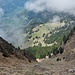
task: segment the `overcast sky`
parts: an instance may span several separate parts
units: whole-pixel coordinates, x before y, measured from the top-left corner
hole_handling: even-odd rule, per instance
[[[46,10],[49,11],[62,12],[67,12],[67,13],[75,15],[75,0],[33,0],[35,1],[30,1],[25,3],[25,8],[30,11],[39,12]]]

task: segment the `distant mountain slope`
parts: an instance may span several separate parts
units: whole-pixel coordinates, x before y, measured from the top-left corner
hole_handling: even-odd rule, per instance
[[[53,34],[50,33],[52,32],[57,28],[63,27],[65,25],[64,21],[63,23],[56,22],[58,23],[49,23],[41,24],[31,29],[26,35],[26,42],[25,42],[23,47],[26,48],[36,46],[40,46],[44,47],[47,46],[51,46],[55,44],[55,41],[54,41],[51,43],[47,43],[45,42],[47,35],[49,37]],[[50,38],[48,38],[46,39],[49,41],[48,39]],[[25,34],[24,33],[24,35],[25,35]],[[53,36],[53,38],[54,38],[54,37]]]

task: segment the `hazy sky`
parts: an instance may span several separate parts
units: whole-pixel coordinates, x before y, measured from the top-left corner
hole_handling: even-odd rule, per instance
[[[75,0],[34,0],[33,2],[31,1],[25,3],[25,8],[30,11],[39,12],[46,10],[49,11],[62,12],[67,12],[67,13],[75,15]]]

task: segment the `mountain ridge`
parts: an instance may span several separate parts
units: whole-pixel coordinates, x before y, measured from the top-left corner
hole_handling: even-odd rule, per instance
[[[24,63],[28,63],[32,61],[35,61],[35,59],[31,59],[31,58],[28,54],[27,55],[25,51],[20,49],[19,47],[17,48],[15,48],[10,42],[10,44],[1,37],[0,38],[0,62],[3,62],[1,60],[5,61],[5,58],[7,62],[5,63],[12,62],[13,59],[14,63],[11,64],[13,64],[21,62],[22,60],[23,62]],[[19,62],[18,62],[18,61],[19,61]]]

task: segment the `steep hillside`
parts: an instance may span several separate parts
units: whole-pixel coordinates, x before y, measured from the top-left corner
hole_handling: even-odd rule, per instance
[[[75,60],[75,32],[73,32],[72,36],[71,36],[64,47],[64,51],[63,55],[66,56],[66,61],[68,61]]]
[[[10,44],[5,40],[1,37],[0,38],[0,62],[5,63],[9,63],[10,61],[10,63],[15,65],[15,63],[23,62],[24,63],[28,63],[32,61],[34,59],[30,59],[32,58],[23,50],[20,50],[19,46],[18,48],[15,48],[10,42]],[[13,61],[13,62],[12,63],[12,61]]]
[[[25,64],[21,63],[17,64],[16,62],[16,65],[12,65],[10,67],[8,63],[8,65],[3,64],[0,62],[1,63],[0,66],[1,64],[0,69],[0,74],[2,75],[6,74],[4,75],[10,75],[12,72],[12,75],[75,75],[75,48],[74,50],[75,46],[74,47],[75,43],[75,32],[73,32],[72,36],[70,36],[68,41],[67,42],[63,47],[64,47],[64,53],[62,54],[54,55],[50,58],[47,58],[42,61],[43,62],[37,63],[26,64],[24,63]],[[1,53],[0,56],[1,58]],[[2,61],[1,59],[0,61]]]

